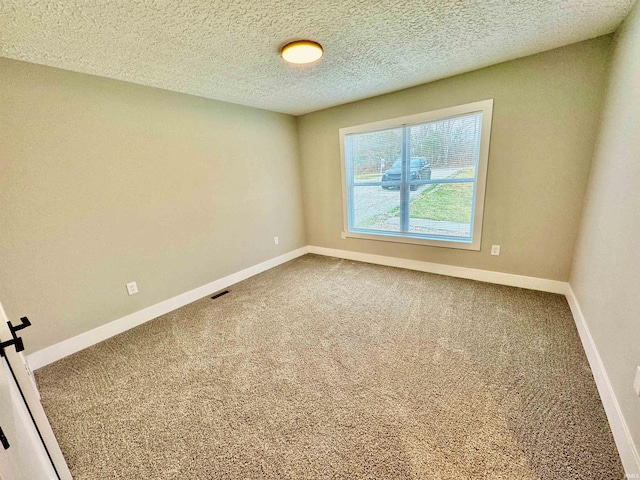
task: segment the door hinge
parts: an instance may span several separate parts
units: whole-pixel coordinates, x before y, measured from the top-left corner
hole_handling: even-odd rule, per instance
[[[0,428],[0,443],[6,451],[10,446],[10,445],[1,427]]]
[[[21,317],[21,325],[13,326],[11,322],[7,322],[12,337],[13,338],[4,342],[0,343],[0,356],[6,356],[5,349],[9,346],[13,345],[17,353],[24,350],[24,345],[22,339],[16,335],[16,332],[25,328],[31,325],[31,323],[27,317]]]

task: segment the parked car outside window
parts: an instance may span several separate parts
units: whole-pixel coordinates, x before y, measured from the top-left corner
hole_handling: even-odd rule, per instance
[[[422,180],[431,180],[431,166],[426,157],[411,157],[410,162],[410,176],[409,181]],[[401,175],[402,169],[402,163],[401,159],[397,159],[392,165],[392,166],[383,173],[382,179],[382,188],[385,189],[400,188]],[[419,185],[412,184],[409,190],[416,191]]]

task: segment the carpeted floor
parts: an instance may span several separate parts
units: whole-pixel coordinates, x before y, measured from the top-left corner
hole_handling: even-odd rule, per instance
[[[75,479],[417,479],[623,479],[624,474],[590,370],[566,302],[563,296],[311,255],[305,256],[235,285],[228,294],[212,301],[208,297],[37,371],[43,402]]]

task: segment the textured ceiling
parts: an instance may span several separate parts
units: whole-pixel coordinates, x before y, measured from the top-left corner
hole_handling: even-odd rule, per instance
[[[300,114],[412,86],[612,32],[631,9],[633,0],[255,0],[0,0],[0,56],[12,58],[292,114]],[[325,57],[312,66],[287,65],[278,55],[281,45],[301,37],[317,41],[325,47]]]

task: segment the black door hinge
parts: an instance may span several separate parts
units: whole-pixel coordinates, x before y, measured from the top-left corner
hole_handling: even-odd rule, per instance
[[[0,443],[6,451],[10,446],[10,445],[1,427],[0,428]]]
[[[4,342],[0,343],[0,356],[6,357],[5,348],[12,345],[15,347],[16,352],[20,352],[24,350],[24,345],[22,339],[17,336],[16,332],[25,328],[31,325],[31,323],[27,317],[21,317],[21,325],[13,326],[11,322],[7,322],[7,324],[11,333],[12,339],[8,340]]]

